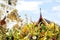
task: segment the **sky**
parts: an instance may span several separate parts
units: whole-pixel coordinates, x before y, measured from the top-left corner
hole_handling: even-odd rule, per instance
[[[60,25],[60,0],[18,0],[16,7],[16,9],[17,9],[20,16],[24,19],[25,19],[25,14],[27,14],[28,19],[32,18],[30,19],[37,22],[40,16],[40,9],[41,7],[41,11],[43,18],[47,19],[56,23]]]

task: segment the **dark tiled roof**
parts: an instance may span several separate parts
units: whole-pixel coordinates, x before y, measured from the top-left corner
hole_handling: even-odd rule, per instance
[[[45,19],[48,24],[50,23],[50,21],[46,19]]]

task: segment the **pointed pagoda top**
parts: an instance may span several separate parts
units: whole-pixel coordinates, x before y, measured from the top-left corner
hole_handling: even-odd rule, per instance
[[[40,7],[40,20],[42,18],[41,9]]]
[[[41,7],[40,9],[40,14],[41,12]]]
[[[41,8],[40,9],[40,17],[37,23],[37,26],[42,20]]]

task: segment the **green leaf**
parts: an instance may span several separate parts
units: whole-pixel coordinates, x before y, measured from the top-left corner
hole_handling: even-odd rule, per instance
[[[42,26],[42,30],[46,30],[46,28],[43,24]]]

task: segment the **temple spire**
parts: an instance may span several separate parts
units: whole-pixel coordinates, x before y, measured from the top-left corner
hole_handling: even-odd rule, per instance
[[[41,14],[41,8],[40,8],[40,17],[37,23],[36,26],[38,26],[39,23],[41,24],[43,23],[44,25],[46,25],[47,27],[48,24],[45,19],[42,17],[42,14]],[[41,22],[41,23],[40,23]]]
[[[41,13],[41,7],[40,9],[40,15]]]
[[[42,19],[41,8],[40,9],[40,19]]]
[[[40,9],[40,17],[37,23],[37,26],[42,20],[41,8]]]

